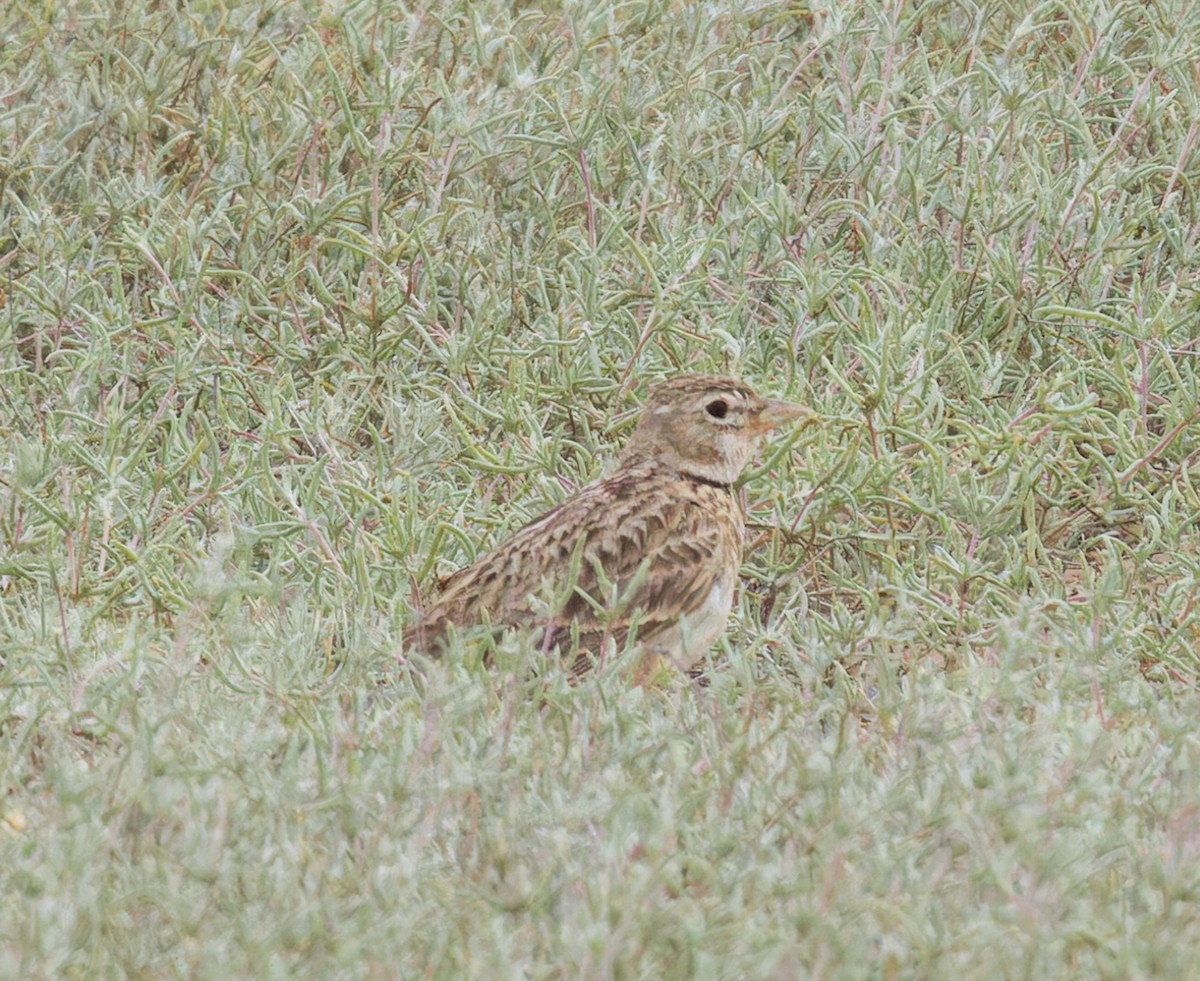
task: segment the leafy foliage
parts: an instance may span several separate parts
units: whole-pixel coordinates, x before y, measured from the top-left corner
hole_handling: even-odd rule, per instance
[[[1197,948],[1197,593],[1198,247],[1197,10],[1184,3],[669,4],[664,2],[163,4],[123,4],[61,3],[0,13],[0,856],[5,874],[0,973],[16,975],[475,976],[1183,976]],[[415,599],[445,573],[602,468],[645,381],[682,369],[738,371],[759,388],[811,403],[828,424],[775,458],[747,488],[755,531],[735,623],[703,686],[630,691],[618,672],[571,685],[555,671],[530,678],[515,648],[489,674],[471,652],[411,676],[395,660]]]

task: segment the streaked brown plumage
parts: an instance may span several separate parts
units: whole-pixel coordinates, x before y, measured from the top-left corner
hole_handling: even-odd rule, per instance
[[[742,382],[726,377],[684,375],[655,386],[612,475],[592,483],[530,523],[491,552],[453,574],[404,639],[405,648],[438,653],[452,625],[460,634],[481,626],[528,628],[540,650],[576,651],[576,668],[583,669],[611,649],[622,650],[632,635],[642,652],[664,657],[684,671],[693,666],[723,632],[732,603],[741,562],[744,518],[731,488],[768,430],[812,415],[801,405],[761,398]]]

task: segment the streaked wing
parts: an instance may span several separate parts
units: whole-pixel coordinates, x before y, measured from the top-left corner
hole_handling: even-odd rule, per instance
[[[497,549],[452,575],[411,635],[436,640],[453,624],[462,630],[478,624],[554,627],[552,642],[567,643],[570,633],[578,633],[579,649],[599,653],[608,637],[623,647],[635,622],[639,642],[653,643],[655,636],[677,624],[682,614],[702,606],[720,577],[735,575],[740,553],[740,517],[727,491],[638,470],[621,472],[588,487],[527,525]]]

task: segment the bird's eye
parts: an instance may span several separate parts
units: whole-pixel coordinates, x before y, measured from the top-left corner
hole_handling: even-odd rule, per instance
[[[727,414],[729,408],[727,402],[722,399],[715,399],[707,404],[705,408],[707,414],[716,419],[723,419]]]

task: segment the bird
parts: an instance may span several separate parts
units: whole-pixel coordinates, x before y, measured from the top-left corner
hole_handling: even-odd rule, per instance
[[[815,413],[804,405],[760,396],[741,379],[684,373],[653,386],[612,474],[589,484],[533,520],[488,553],[450,575],[402,638],[403,649],[437,657],[450,647],[450,638],[480,631],[526,630],[532,647],[542,654],[571,657],[574,676],[604,663],[606,657],[631,645],[639,652],[638,678],[645,679],[665,660],[680,672],[691,673],[724,631],[734,599],[743,553],[746,520],[733,487],[769,432],[792,423],[816,421]]]

